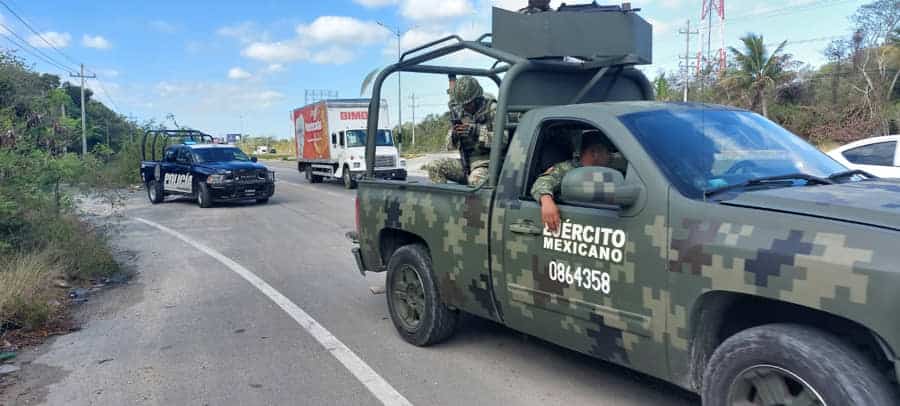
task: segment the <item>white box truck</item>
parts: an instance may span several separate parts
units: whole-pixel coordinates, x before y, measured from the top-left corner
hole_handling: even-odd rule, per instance
[[[356,178],[366,171],[365,152],[369,99],[333,99],[318,102],[293,110],[291,114],[294,129],[298,170],[304,173],[310,183],[319,183],[326,179],[341,179],[348,190],[356,187]],[[376,142],[375,174],[378,178],[397,180],[405,180],[407,175],[405,164],[405,160],[401,159],[389,124],[387,102],[382,100]]]

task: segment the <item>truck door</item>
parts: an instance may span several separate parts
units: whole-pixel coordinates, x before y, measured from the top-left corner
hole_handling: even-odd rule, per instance
[[[667,281],[666,262],[649,237],[665,218],[666,196],[655,196],[653,204],[644,203],[642,208],[623,210],[618,207],[586,207],[563,203],[557,198],[562,223],[559,232],[551,232],[542,225],[540,204],[530,196],[531,186],[536,178],[557,162],[572,160],[583,130],[597,130],[596,126],[569,120],[545,120],[528,151],[532,151],[514,201],[500,202],[505,208],[503,237],[505,246],[503,270],[505,278],[497,288],[498,300],[503,304],[504,321],[512,327],[573,349],[624,365],[633,366],[652,373],[667,374],[666,348],[663,344],[667,314],[660,309],[668,309],[669,294],[654,287]],[[627,182],[642,182],[638,173],[628,164],[627,157],[618,151],[609,166],[622,172]],[[619,140],[607,136],[616,146]]]
[[[192,188],[193,182],[191,170],[192,160],[192,156],[190,148],[181,146],[176,149],[175,156],[175,162],[169,165],[164,177],[165,181],[164,185],[165,191],[170,192],[189,194],[193,192]]]

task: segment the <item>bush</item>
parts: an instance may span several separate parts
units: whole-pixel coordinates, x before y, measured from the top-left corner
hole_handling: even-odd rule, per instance
[[[56,293],[52,287],[52,279],[61,274],[57,255],[53,254],[51,250],[47,250],[34,254],[22,254],[0,257],[0,263],[3,267],[0,271],[0,328],[4,325],[11,325],[30,329],[40,326],[48,320],[54,311],[54,306],[50,304]]]

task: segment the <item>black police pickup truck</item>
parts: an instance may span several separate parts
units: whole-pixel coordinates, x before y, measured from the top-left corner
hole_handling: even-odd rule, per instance
[[[149,200],[154,204],[162,202],[166,195],[176,195],[189,196],[195,199],[200,207],[205,208],[209,207],[215,202],[247,200],[255,200],[259,203],[266,203],[274,193],[274,172],[268,170],[264,165],[257,163],[256,157],[249,157],[239,149],[230,145],[208,144],[198,144],[187,141],[183,143],[166,147],[161,160],[144,160],[141,164],[141,177],[147,189]]]

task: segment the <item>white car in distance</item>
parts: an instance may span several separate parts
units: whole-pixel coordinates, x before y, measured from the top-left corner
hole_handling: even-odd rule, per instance
[[[898,154],[898,145],[900,145],[900,135],[883,136],[867,138],[850,143],[830,151],[828,155],[850,169],[857,169],[865,171],[879,177],[888,178],[900,178],[900,154]]]

